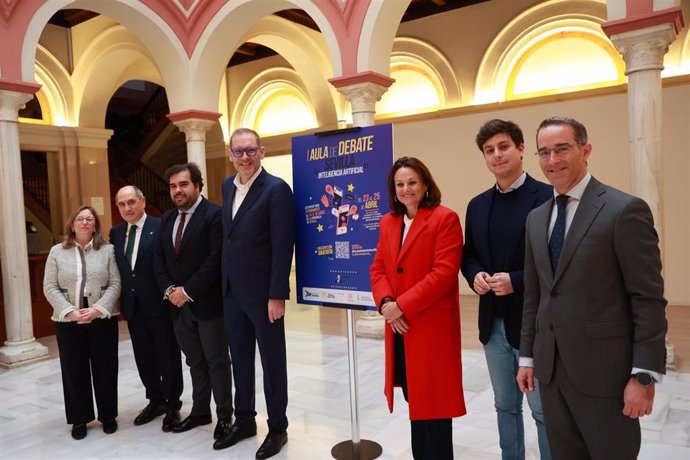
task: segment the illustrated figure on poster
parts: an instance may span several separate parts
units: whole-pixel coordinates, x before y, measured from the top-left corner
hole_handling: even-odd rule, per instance
[[[326,208],[331,207],[331,214],[337,218],[336,235],[343,235],[348,233],[348,228],[350,217],[353,220],[358,220],[360,216],[357,212],[358,208],[355,204],[343,204],[343,191],[340,187],[327,184],[325,186],[326,194],[322,195],[321,200],[321,204]],[[352,201],[356,199],[353,195],[345,196]],[[354,186],[351,185],[348,187],[354,190]]]

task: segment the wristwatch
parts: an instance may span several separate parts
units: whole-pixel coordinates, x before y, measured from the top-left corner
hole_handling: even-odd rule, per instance
[[[635,374],[633,374],[633,375],[640,384],[644,386],[648,386],[653,385],[656,381],[652,375],[646,372],[639,372]]]
[[[174,290],[174,286],[172,284],[171,286],[167,288],[164,292],[164,296],[163,299],[167,301],[170,295],[173,291]]]

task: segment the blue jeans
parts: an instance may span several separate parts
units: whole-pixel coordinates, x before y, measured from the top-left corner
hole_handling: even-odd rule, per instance
[[[503,460],[524,460],[525,456],[524,429],[522,412],[523,394],[519,389],[516,380],[519,357],[519,351],[515,349],[508,343],[505,333],[503,318],[495,318],[489,341],[484,347],[487,364],[494,393],[495,408],[497,413],[498,428]],[[538,383],[535,378],[535,391],[527,394],[528,403],[536,424],[541,460],[551,460],[546,431],[543,421],[543,414]]]

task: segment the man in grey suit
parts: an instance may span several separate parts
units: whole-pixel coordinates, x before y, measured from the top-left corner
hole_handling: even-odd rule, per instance
[[[523,392],[533,391],[535,375],[539,380],[546,428],[553,457],[559,459],[636,459],[640,448],[639,418],[652,412],[655,388],[665,370],[665,335],[667,327],[658,239],[650,209],[643,200],[602,184],[588,173],[587,163],[592,150],[584,125],[568,117],[553,117],[543,121],[537,132],[537,153],[543,173],[554,187],[555,198],[529,213],[526,226],[525,286],[518,383]]]

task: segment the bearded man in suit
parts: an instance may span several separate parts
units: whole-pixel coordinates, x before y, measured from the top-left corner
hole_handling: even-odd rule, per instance
[[[175,208],[163,214],[155,256],[155,273],[157,284],[163,296],[170,304],[176,337],[190,368],[193,405],[190,414],[171,430],[176,434],[212,422],[210,399],[212,393],[216,404],[217,423],[213,435],[216,440],[230,429],[233,413],[231,363],[222,319],[223,315],[220,285],[220,261],[222,242],[221,207],[209,201],[202,195],[203,179],[199,168],[194,162],[172,166],[164,173]]]

